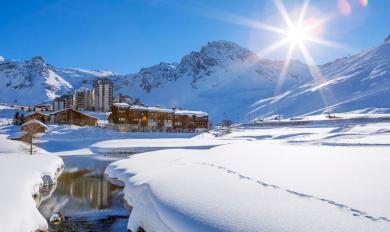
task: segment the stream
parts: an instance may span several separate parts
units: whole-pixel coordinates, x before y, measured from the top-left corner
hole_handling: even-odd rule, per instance
[[[104,171],[107,165],[117,160],[127,157],[129,155],[124,155],[121,157],[98,155],[88,155],[78,156],[63,156],[65,168],[62,174],[58,179],[56,188],[52,195],[42,202],[39,207],[39,211],[48,221],[50,231],[127,231],[127,225],[130,209],[125,203],[123,199],[123,187],[117,186],[110,183],[104,176]],[[49,222],[49,218],[56,212],[62,213],[65,217],[65,222],[58,225],[53,225]]]

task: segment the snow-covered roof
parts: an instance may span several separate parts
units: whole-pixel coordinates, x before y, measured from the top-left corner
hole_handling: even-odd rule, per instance
[[[64,109],[58,110],[51,113],[50,115],[53,115],[64,111],[71,110],[72,110],[79,113],[95,119],[98,120],[99,120],[99,119],[95,117],[85,113],[79,111],[71,108],[66,108]]]
[[[148,110],[148,107],[143,106],[139,105],[132,105],[131,104],[130,109],[137,110]]]
[[[175,115],[186,115],[190,116],[203,117],[208,116],[208,113],[201,111],[197,111],[181,110],[175,110]]]
[[[32,112],[26,115],[25,116],[25,117],[30,116],[35,114],[39,114],[45,116],[49,116],[49,115],[42,112]]]
[[[130,107],[130,105],[126,103],[113,103],[113,105],[119,108],[126,108]]]
[[[148,107],[148,110],[151,111],[164,112],[168,113],[172,113],[175,112],[171,109],[156,107]]]
[[[126,103],[114,103],[113,105],[119,108],[128,108],[132,110],[141,110],[145,111],[158,112],[173,113],[177,115],[184,115],[202,117],[207,116],[209,115],[205,112],[201,111],[179,110],[173,110],[168,108],[164,108],[157,106],[153,107],[137,105],[130,105]]]
[[[32,120],[31,120],[21,125],[22,127],[25,126],[32,124],[37,124],[45,128],[47,128],[47,126],[45,124],[38,120],[34,119]]]

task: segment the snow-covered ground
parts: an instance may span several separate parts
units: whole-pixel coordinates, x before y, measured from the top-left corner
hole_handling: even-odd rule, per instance
[[[91,151],[90,147],[97,143],[109,140],[128,139],[147,139],[151,140],[165,138],[190,138],[197,135],[193,133],[153,133],[149,132],[141,133],[125,133],[103,128],[99,127],[84,127],[64,125],[48,125],[48,129],[45,135],[44,135],[39,139],[40,147],[50,152],[60,155],[71,155],[92,154],[96,150]]]
[[[95,153],[137,153],[149,151],[180,148],[185,149],[207,149],[224,144],[227,144],[228,142],[213,139],[209,139],[200,137],[190,138],[174,138],[169,139],[165,138],[155,139],[132,139],[110,140],[97,143],[91,146],[90,149]]]
[[[150,152],[134,155],[127,159],[117,161],[108,166],[106,173],[110,178],[120,180],[125,186],[125,199],[134,207],[127,227],[134,231],[141,226],[147,231],[382,231],[390,231],[390,184],[390,130],[390,122],[368,123],[364,120],[355,120],[339,123],[330,120],[327,124],[323,122],[292,126],[244,127],[233,129],[232,133],[216,138],[209,138],[210,141],[228,141],[229,143],[206,149],[171,149]]]
[[[345,120],[329,120],[322,116],[310,116],[305,123],[283,123],[297,120],[282,120],[280,124],[260,124],[233,128],[228,134],[216,132],[212,134],[160,133],[122,133],[98,127],[83,127],[63,125],[48,125],[48,131],[35,142],[45,154],[31,156],[11,153],[24,153],[26,149],[21,143],[5,139],[20,130],[17,126],[7,125],[0,127],[0,145],[1,173],[0,180],[8,191],[1,191],[1,204],[8,206],[0,209],[1,216],[6,211],[11,213],[0,219],[0,225],[15,226],[22,224],[23,228],[7,227],[7,231],[29,228],[44,228],[48,225],[36,209],[36,204],[32,197],[42,180],[43,173],[55,178],[55,172],[62,162],[56,155],[90,155],[96,153],[118,153],[144,152],[110,164],[104,171],[111,181],[125,185],[125,199],[133,207],[128,224],[130,230],[135,231],[141,226],[147,231],[328,231],[390,231],[390,177],[390,122],[387,115],[356,114],[337,114]],[[79,157],[67,157],[75,164],[81,162]],[[95,165],[84,158],[86,167]],[[104,156],[95,156],[99,159],[112,159]],[[103,171],[104,167],[95,167],[97,171]],[[70,164],[67,168],[70,172],[74,167]],[[11,181],[8,176],[16,176]],[[24,223],[15,223],[20,219]]]
[[[28,231],[47,230],[48,226],[46,220],[38,211],[37,206],[45,197],[45,193],[40,191],[41,188],[55,183],[57,178],[61,173],[63,165],[62,159],[49,153],[43,149],[36,147],[33,149],[36,154],[32,155],[28,154],[29,149],[28,145],[21,142],[7,139],[9,137],[21,131],[19,126],[7,125],[11,123],[16,110],[0,104],[0,182],[1,186],[0,195],[0,231]],[[26,112],[19,111],[21,114]]]
[[[45,218],[39,212],[37,208],[39,192],[39,189],[44,185],[52,184],[61,172],[63,164],[62,159],[56,156],[49,154],[38,154],[30,155],[26,154],[25,145],[19,142],[7,140],[4,134],[0,134],[0,182],[1,186],[0,197],[0,231],[27,231],[46,230],[48,226]]]

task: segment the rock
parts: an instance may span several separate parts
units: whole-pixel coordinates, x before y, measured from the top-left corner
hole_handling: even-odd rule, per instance
[[[385,40],[384,42],[387,43],[385,42],[390,42],[390,34]]]
[[[49,220],[51,224],[57,225],[61,224],[65,222],[65,218],[62,213],[56,212],[58,213],[55,213],[51,216]]]
[[[38,64],[43,64],[44,62],[44,60],[42,56],[36,56],[31,59],[33,62],[33,63]]]
[[[52,177],[53,176],[49,175],[44,174],[43,176],[42,174],[43,186],[46,186],[53,185],[55,182]]]

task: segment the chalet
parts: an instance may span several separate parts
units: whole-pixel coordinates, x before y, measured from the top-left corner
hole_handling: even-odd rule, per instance
[[[156,107],[148,107],[148,126],[149,130],[154,131],[165,132],[169,132],[173,131],[173,126],[174,110],[162,108],[158,106]]]
[[[55,112],[50,115],[52,123],[53,122],[59,124],[68,124],[80,126],[97,126],[98,119],[92,116],[83,113],[74,109],[68,108],[66,109],[60,110]]]
[[[129,114],[129,118],[132,131],[141,131],[143,132],[148,131],[149,117],[148,112],[148,108],[144,106],[134,105],[129,108],[128,107]]]
[[[34,112],[29,114],[25,116],[24,117],[26,122],[33,120],[37,120],[43,123],[45,123],[49,122],[49,118],[50,119],[49,115],[44,114],[39,112]]]
[[[52,106],[49,104],[41,103],[43,104],[38,104],[33,106],[32,109],[33,111],[38,112],[43,112],[52,111]]]
[[[114,103],[111,108],[112,112],[110,116],[109,121],[115,124],[125,125],[127,126],[120,126],[118,129],[121,131],[134,131],[132,132],[141,131],[146,131],[148,124],[148,111],[147,107],[135,105],[133,107],[126,103]]]
[[[208,114],[204,112],[200,111],[179,110],[175,110],[174,113],[174,123],[176,132],[190,132],[203,131],[208,129]]]
[[[112,112],[109,118],[110,122],[115,124],[117,129],[121,131],[134,131],[132,132],[141,131],[164,132],[193,132],[201,130],[206,130],[208,127],[208,118],[207,113],[196,111],[183,111],[185,110],[176,111],[172,109],[168,109],[159,107],[148,107],[137,105],[133,105],[131,106],[126,103],[114,103],[111,108]]]
[[[15,105],[11,105],[11,107],[17,110],[26,111],[32,111],[32,108],[28,106]]]
[[[27,132],[31,134],[42,133],[46,132],[47,128],[45,124],[44,124],[40,121],[35,119],[31,119],[33,120],[28,121],[25,123],[21,125],[21,130]]]

